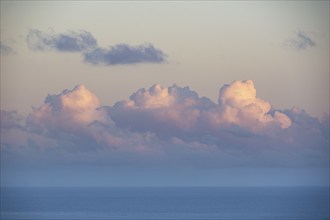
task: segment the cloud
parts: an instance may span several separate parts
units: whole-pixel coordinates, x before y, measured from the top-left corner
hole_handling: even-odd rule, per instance
[[[134,93],[129,100],[116,103],[115,106],[109,109],[110,114],[117,126],[138,131],[151,131],[163,136],[170,136],[176,133],[188,133],[200,130],[197,125],[201,123],[202,117],[202,112],[214,107],[214,103],[210,100],[206,98],[200,98],[196,92],[192,91],[187,87],[181,88],[175,85],[170,87],[164,87],[158,84],[154,84],[149,90],[141,89]]]
[[[297,167],[327,166],[329,161],[328,155],[329,147],[329,120],[320,120],[312,117],[301,109],[279,110],[273,108],[269,102],[256,97],[256,90],[251,80],[238,81],[222,86],[219,92],[218,104],[205,97],[200,97],[197,92],[193,91],[188,87],[180,87],[176,85],[168,87],[156,84],[148,89],[140,89],[131,95],[128,100],[118,102],[112,106],[103,106],[100,99],[83,85],[79,85],[71,90],[66,90],[56,95],[48,95],[42,105],[36,108],[25,118],[15,112],[1,111],[1,152],[9,158],[17,158],[10,161],[24,161],[24,155],[33,155],[34,161],[44,160],[56,163],[81,163],[106,164],[114,166],[166,166],[170,164],[178,166],[215,167],[250,166],[274,166]]]
[[[83,85],[79,85],[71,90],[65,90],[57,95],[48,95],[42,105],[38,108],[34,108],[32,113],[27,118],[26,123],[26,127],[28,131],[42,136],[52,140],[54,148],[60,147],[63,151],[94,151],[97,149],[110,149],[122,146],[122,151],[132,147],[133,143],[135,148],[131,151],[140,151],[141,147],[139,149],[140,135],[130,134],[117,129],[114,125],[111,119],[107,114],[106,110],[101,105],[101,103],[97,96],[90,91]]]
[[[65,90],[58,95],[48,95],[45,100],[44,104],[37,108],[33,109],[33,113],[29,117],[29,122],[33,127],[38,128],[45,128],[48,130],[59,130],[67,132],[70,131],[78,130],[91,123],[95,121],[104,121],[106,117],[102,111],[97,109],[102,106],[99,99],[83,85],[78,85],[72,90]]]
[[[23,120],[23,116],[19,115],[16,111],[10,111],[0,110],[0,116],[1,126],[1,130],[16,128],[22,128],[21,121]]]
[[[284,114],[280,112],[276,111],[272,114],[270,114],[271,104],[263,100],[256,97],[256,90],[253,81],[249,80],[245,81],[236,81],[229,85],[223,86],[220,90],[219,99],[219,103],[221,110],[220,114],[223,119],[222,121],[226,123],[232,123],[251,130],[256,131],[260,131],[267,126],[278,126],[282,128],[287,128],[291,126],[291,120]]]
[[[97,134],[98,136],[96,125],[105,126],[110,123],[105,111],[101,107],[101,102],[96,96],[83,85],[79,85],[71,90],[65,90],[61,93],[57,95],[48,95],[42,105],[38,108],[34,108],[32,113],[27,117],[27,128],[31,131],[53,139],[60,139],[68,142],[63,144],[72,145],[70,148],[76,148],[74,145],[79,145],[80,149],[88,150],[97,148]]]
[[[0,53],[6,55],[15,53],[14,49],[11,47],[1,42],[0,43]]]
[[[119,44],[106,48],[98,47],[97,42],[90,32],[83,30],[77,32],[73,31],[69,31],[66,33],[57,34],[53,33],[48,34],[36,29],[32,29],[28,32],[26,40],[28,46],[31,50],[38,51],[49,51],[53,50],[63,52],[81,52],[84,58],[84,62],[93,65],[122,65],[144,63],[163,63],[166,61],[164,52],[156,48],[151,44],[145,44],[134,46],[126,44]],[[9,52],[11,48],[1,44],[1,50]]]
[[[153,86],[148,90],[141,89],[132,95],[128,101],[119,102],[112,108],[110,108],[110,113],[112,118],[118,126],[139,130],[158,132],[160,129],[162,134],[169,133],[186,132],[190,133],[208,131],[208,132],[219,133],[221,129],[229,129],[234,126],[252,133],[261,133],[276,129],[284,129],[290,127],[291,121],[286,115],[276,110],[273,114],[270,113],[271,105],[267,102],[256,97],[256,91],[251,80],[245,81],[236,81],[229,85],[225,85],[220,90],[218,105],[204,97],[199,97],[197,93],[187,88],[181,88],[175,85],[167,88],[157,84]]]
[[[148,63],[161,63],[165,62],[165,54],[160,50],[156,48],[152,45],[148,44],[136,46],[131,46],[127,44],[118,44],[109,48],[110,49],[98,48],[84,53],[84,61],[91,64],[95,65],[99,64],[108,65],[122,65],[127,64]]]
[[[309,48],[317,46],[316,45],[316,43],[307,33],[300,31],[297,34],[296,32],[296,37],[285,41],[284,46],[296,50],[304,50]]]
[[[39,51],[43,51],[54,50],[64,52],[79,52],[97,47],[97,42],[90,32],[84,31],[86,30],[81,30],[77,32],[73,31],[69,31],[66,33],[55,34],[53,33],[48,34],[36,29],[31,29],[28,33],[26,40],[29,48],[33,50]]]

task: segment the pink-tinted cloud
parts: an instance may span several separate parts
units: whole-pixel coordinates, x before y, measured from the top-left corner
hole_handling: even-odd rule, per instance
[[[102,109],[98,109],[101,107],[101,103],[99,99],[83,85],[78,85],[72,90],[64,90],[61,94],[57,95],[49,95],[45,100],[44,104],[37,108],[33,109],[33,111],[28,118],[28,122],[31,127],[36,129],[55,130],[66,132],[78,132],[86,129],[89,125],[95,121],[106,122],[107,118],[106,113]]]
[[[147,89],[141,89],[131,95],[128,100],[118,102],[113,106],[103,106],[97,96],[87,89],[84,85],[80,85],[71,90],[65,90],[57,95],[49,95],[40,107],[34,108],[32,112],[26,119],[14,112],[1,111],[1,149],[4,153],[9,152],[14,155],[22,149],[33,151],[35,155],[43,155],[50,160],[86,162],[90,163],[131,164],[135,165],[148,163],[157,166],[161,164],[191,164],[195,166],[236,166],[240,165],[273,166],[325,166],[329,161],[327,154],[329,147],[329,120],[322,121],[312,117],[302,110],[295,108],[288,110],[275,110],[270,103],[257,97],[256,90],[252,81],[236,81],[220,88],[218,104],[205,97],[202,97],[187,87],[182,88],[176,85],[165,87],[157,84]]]
[[[291,121],[288,116],[280,112],[275,111],[274,115],[270,115],[271,104],[263,100],[256,97],[256,90],[253,81],[249,80],[244,81],[236,81],[229,85],[225,85],[220,89],[219,100],[219,105],[222,110],[220,113],[223,122],[228,123],[232,123],[237,125],[251,130],[256,132],[261,131],[267,126],[278,126],[283,129],[287,128],[291,126]]]
[[[197,93],[191,90],[187,87],[181,88],[175,85],[168,87],[164,87],[158,84],[156,84],[147,90],[141,89],[134,93],[129,100],[116,103],[114,107],[110,108],[110,113],[111,117],[115,122],[117,126],[139,131],[149,131],[157,133],[162,136],[165,135],[172,135],[178,133],[193,132],[200,131],[201,125],[203,118],[203,113],[216,106],[211,100],[204,97],[199,97]]]
[[[232,126],[237,126],[255,133],[263,133],[278,128],[285,129],[291,126],[291,121],[288,116],[278,111],[270,113],[271,107],[270,103],[256,97],[256,90],[252,81],[249,80],[245,81],[236,81],[229,85],[225,85],[220,89],[219,100],[219,104],[215,104],[210,100],[204,97],[199,97],[197,93],[192,91],[188,87],[182,88],[175,85],[170,87],[163,87],[157,84],[153,86],[148,90],[141,89],[132,95],[129,100],[125,101],[119,102],[111,109],[111,116],[118,126],[144,130],[156,131],[165,129],[169,132],[189,132],[206,130],[215,132],[223,128],[225,129]]]

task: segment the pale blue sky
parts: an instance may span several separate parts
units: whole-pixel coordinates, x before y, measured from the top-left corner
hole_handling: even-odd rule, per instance
[[[295,105],[315,116],[321,116],[329,110],[329,1],[253,2],[165,2],[59,2],[21,1],[13,2],[1,1],[1,41],[15,50],[14,54],[1,56],[1,107],[10,110],[14,109],[25,114],[29,112],[31,105],[39,105],[47,93],[55,93],[82,83],[98,95],[105,104],[111,104],[127,98],[131,93],[142,87],[148,87],[157,82],[166,86],[176,83],[182,86],[189,86],[200,94],[217,100],[219,87],[234,80],[251,79],[255,82],[258,96],[269,101],[277,108],[290,108]],[[168,55],[166,64],[146,64],[96,67],[83,63],[82,55],[78,53],[38,52],[29,50],[26,43],[26,35],[30,29],[36,29],[48,33],[61,33],[71,30],[76,31],[82,29],[90,32],[96,39],[100,47],[106,47],[120,43],[135,45],[150,43]],[[299,31],[306,33],[316,43],[316,47],[310,47],[303,50],[296,50],[283,46],[286,41],[296,38]]]

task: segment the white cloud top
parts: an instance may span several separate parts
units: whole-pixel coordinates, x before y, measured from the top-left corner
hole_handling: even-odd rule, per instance
[[[280,112],[276,111],[273,117],[270,113],[271,108],[271,104],[263,100],[256,97],[256,90],[253,81],[248,80],[246,81],[236,81],[229,85],[225,85],[220,89],[219,100],[219,104],[223,110],[222,115],[225,122],[233,123],[243,127],[250,128],[255,131],[262,130],[265,126],[274,125],[278,125],[282,128],[288,128],[291,124],[291,120],[287,116]]]
[[[273,127],[288,128],[291,124],[291,120],[283,113],[276,111],[272,115],[270,111],[271,107],[270,103],[256,97],[256,90],[252,81],[249,80],[245,81],[236,81],[229,85],[225,85],[220,90],[218,106],[210,100],[204,97],[202,98],[188,88],[181,88],[175,85],[167,88],[157,84],[153,86],[148,90],[141,89],[132,95],[128,101],[123,101],[116,104],[112,110],[112,116],[115,122],[120,126],[127,126],[133,128],[145,130],[143,128],[158,130],[158,128],[166,126],[170,129],[171,126],[176,125],[174,129],[179,129],[187,131],[194,131],[202,129],[215,130],[233,125],[244,128],[256,133],[263,132],[265,127]]]
[[[50,95],[46,98],[45,103],[38,108],[34,109],[32,114],[30,116],[30,121],[35,125],[44,125],[47,127],[61,128],[66,130],[66,128],[78,128],[83,125],[87,125],[95,121],[102,121],[106,118],[104,112],[97,110],[102,105],[99,99],[83,85],[78,85],[72,90],[64,90],[61,94],[57,95]]]

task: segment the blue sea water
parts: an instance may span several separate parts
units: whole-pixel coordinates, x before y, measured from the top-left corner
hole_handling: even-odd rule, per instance
[[[163,220],[167,219],[188,220],[206,219],[243,220],[249,219],[254,220],[321,220],[329,219],[329,188],[323,187],[135,187],[96,187],[74,187],[70,188],[62,187],[1,187],[1,219],[7,220],[20,219],[47,220],[54,219],[67,219],[95,220],[102,219],[119,220],[123,219],[128,220]]]

